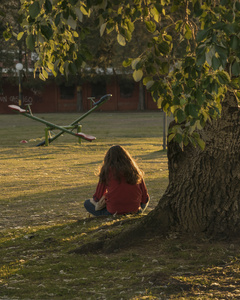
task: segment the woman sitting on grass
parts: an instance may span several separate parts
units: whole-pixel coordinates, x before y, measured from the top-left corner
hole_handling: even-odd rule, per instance
[[[93,199],[89,199],[85,201],[84,205],[87,211],[95,216],[106,215],[121,214],[136,213],[144,211],[149,201],[149,197],[145,183],[143,179],[143,173],[139,168],[134,160],[126,150],[118,145],[116,146],[112,146],[106,153],[103,164],[100,170],[99,177],[99,181]]]

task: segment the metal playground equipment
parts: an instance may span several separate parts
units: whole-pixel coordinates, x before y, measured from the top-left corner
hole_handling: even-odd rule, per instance
[[[95,97],[89,97],[93,103],[93,107],[88,111],[70,124],[71,125],[64,126],[60,126],[47,121],[43,119],[37,117],[33,115],[31,110],[30,105],[27,105],[27,109],[24,109],[19,106],[15,105],[9,105],[8,107],[16,111],[22,115],[47,125],[45,129],[45,141],[41,142],[36,146],[43,146],[43,145],[47,146],[56,139],[64,133],[66,133],[70,134],[79,138],[79,143],[81,143],[81,139],[84,139],[91,142],[91,141],[96,139],[96,137],[81,132],[82,127],[83,126],[78,123],[85,118],[91,113],[102,105],[111,98],[112,94],[108,94],[103,96],[96,102],[94,101]],[[51,129],[52,130],[57,130],[61,131],[52,137],[50,134]],[[78,129],[76,133],[73,132],[74,129]]]

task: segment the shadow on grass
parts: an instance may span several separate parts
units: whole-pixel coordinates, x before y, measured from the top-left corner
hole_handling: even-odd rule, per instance
[[[84,201],[93,195],[95,189],[95,185],[80,185],[75,188],[56,189],[51,191],[34,193],[30,195],[24,195],[24,190],[21,196],[9,198],[5,201],[1,201],[0,204],[1,215],[0,226],[1,230],[10,228],[19,227],[36,226],[54,223],[63,223],[69,220],[78,220],[88,215],[83,205]]]
[[[154,159],[161,158],[166,159],[167,154],[167,150],[160,150],[158,151],[153,151],[153,152],[142,155],[137,156],[137,157],[142,159],[145,160]]]
[[[100,243],[105,239],[109,239],[138,220],[135,216],[125,216],[117,218],[109,217],[90,218],[60,225],[54,225],[39,229],[29,228],[27,232],[20,232],[18,237],[12,237],[1,243],[0,252],[2,260],[2,266],[11,267],[11,262],[25,260],[20,268],[13,268],[12,273],[1,274],[2,282],[8,282],[1,291],[0,295],[17,296],[25,300],[24,293],[28,293],[28,298],[41,299],[49,293],[56,297],[64,286],[69,291],[73,289],[74,296],[70,299],[86,299],[90,292],[94,292],[93,297],[97,298],[98,293],[104,285],[105,299],[118,299],[121,291],[121,299],[132,299],[141,292],[142,297],[146,295],[173,299],[197,297],[204,299],[216,298],[227,299],[238,299],[240,293],[239,289],[240,283],[240,267],[238,247],[239,241],[235,241],[236,248],[230,247],[228,242],[214,243],[185,235],[165,238],[158,236],[144,239],[129,248],[106,255],[97,250],[90,254],[84,254],[73,250],[82,245],[96,241]],[[41,295],[34,296],[34,291],[29,290],[29,285],[39,286],[35,293],[42,291]],[[41,289],[41,285],[45,285],[45,290]],[[133,299],[147,299],[139,297]],[[74,290],[77,285],[79,290]]]

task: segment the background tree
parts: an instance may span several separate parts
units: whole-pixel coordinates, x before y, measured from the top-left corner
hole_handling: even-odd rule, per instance
[[[87,64],[87,68],[81,68],[79,72],[83,78],[85,77],[91,80],[102,80],[105,74],[106,80],[111,80],[116,76],[120,86],[124,86],[125,91],[127,88],[131,92],[134,85],[134,81],[132,75],[133,71],[123,66],[123,61],[131,57],[135,57],[141,54],[144,50],[149,39],[148,33],[142,22],[137,22],[135,25],[135,33],[132,39],[125,46],[121,46],[117,41],[114,33],[106,34],[100,37],[99,30],[100,29],[93,24],[89,25],[90,31],[90,35],[86,39],[86,44],[92,55]],[[139,86],[139,99],[138,110],[145,110],[145,92],[141,79]]]
[[[223,0],[219,1],[179,0],[144,1],[134,0],[97,1],[91,0],[85,2],[74,0],[62,1],[39,0],[34,2],[26,0],[22,3],[23,27],[27,35],[27,43],[29,47],[38,51],[40,59],[36,65],[42,67],[42,77],[48,77],[45,68],[49,68],[55,75],[58,70],[66,75],[74,71],[86,61],[83,47],[77,47],[74,41],[76,34],[76,24],[80,21],[82,32],[85,33],[84,23],[85,17],[94,17],[98,22],[101,35],[115,32],[118,43],[123,46],[132,39],[136,22],[142,21],[149,33],[149,39],[143,52],[133,59],[125,60],[124,66],[131,66],[135,81],[142,80],[158,104],[165,112],[173,114],[175,121],[171,126],[168,139],[169,179],[169,186],[155,209],[144,218],[134,231],[134,237],[150,230],[164,232],[172,228],[193,232],[205,232],[216,235],[233,233],[239,231],[239,141],[239,114],[237,101],[239,96],[240,70],[239,64],[240,54],[240,1]],[[116,241],[117,245],[120,238],[125,237],[125,232]]]
[[[15,72],[15,66],[16,60],[22,61],[22,57],[20,54],[20,50],[22,42],[17,45],[16,41],[6,42],[4,38],[8,39],[11,35],[10,31],[5,31],[7,25],[17,31],[20,24],[15,22],[18,17],[18,10],[20,7],[20,1],[11,0],[7,4],[2,1],[0,3],[0,56],[1,70],[0,68],[1,75],[1,79],[3,74],[2,72],[7,73],[9,80],[14,80],[13,76]],[[2,86],[2,79],[1,81]]]
[[[20,0],[10,0],[6,2],[2,0],[0,4],[0,57],[1,77],[4,78],[4,81],[9,81],[12,83],[18,82],[18,75],[16,71],[16,64],[19,62],[23,64],[24,68],[24,74],[23,87],[25,87],[37,89],[41,89],[43,85],[42,81],[33,78],[34,63],[36,59],[32,56],[32,52],[28,49],[24,38],[19,40],[17,38],[19,32],[22,32],[21,24],[21,20],[20,16],[18,12],[21,6]],[[1,79],[0,84],[2,85],[3,81]]]

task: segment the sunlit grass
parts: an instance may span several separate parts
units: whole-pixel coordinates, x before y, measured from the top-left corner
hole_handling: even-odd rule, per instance
[[[131,153],[145,173],[145,179],[151,198],[149,210],[154,208],[164,191],[168,182],[168,173],[166,152],[162,151],[162,112],[149,112],[147,113],[96,113],[89,116],[83,124],[83,131],[96,136],[97,140],[91,143],[84,141],[79,145],[74,137],[66,134],[55,141],[48,147],[36,147],[37,142],[20,143],[21,140],[28,140],[42,136],[45,128],[42,124],[18,115],[1,115],[0,120],[2,125],[0,129],[0,138],[2,142],[0,149],[1,167],[0,171],[1,181],[0,207],[2,211],[3,220],[0,224],[0,228],[4,228],[4,224],[8,224],[8,227],[21,226],[37,226],[42,224],[64,222],[78,219],[87,216],[83,207],[84,200],[91,197],[96,189],[97,179],[96,173],[109,147],[114,144],[121,144]],[[38,116],[60,124],[68,124],[77,118],[77,114],[47,114]],[[14,218],[17,212],[19,218]]]

